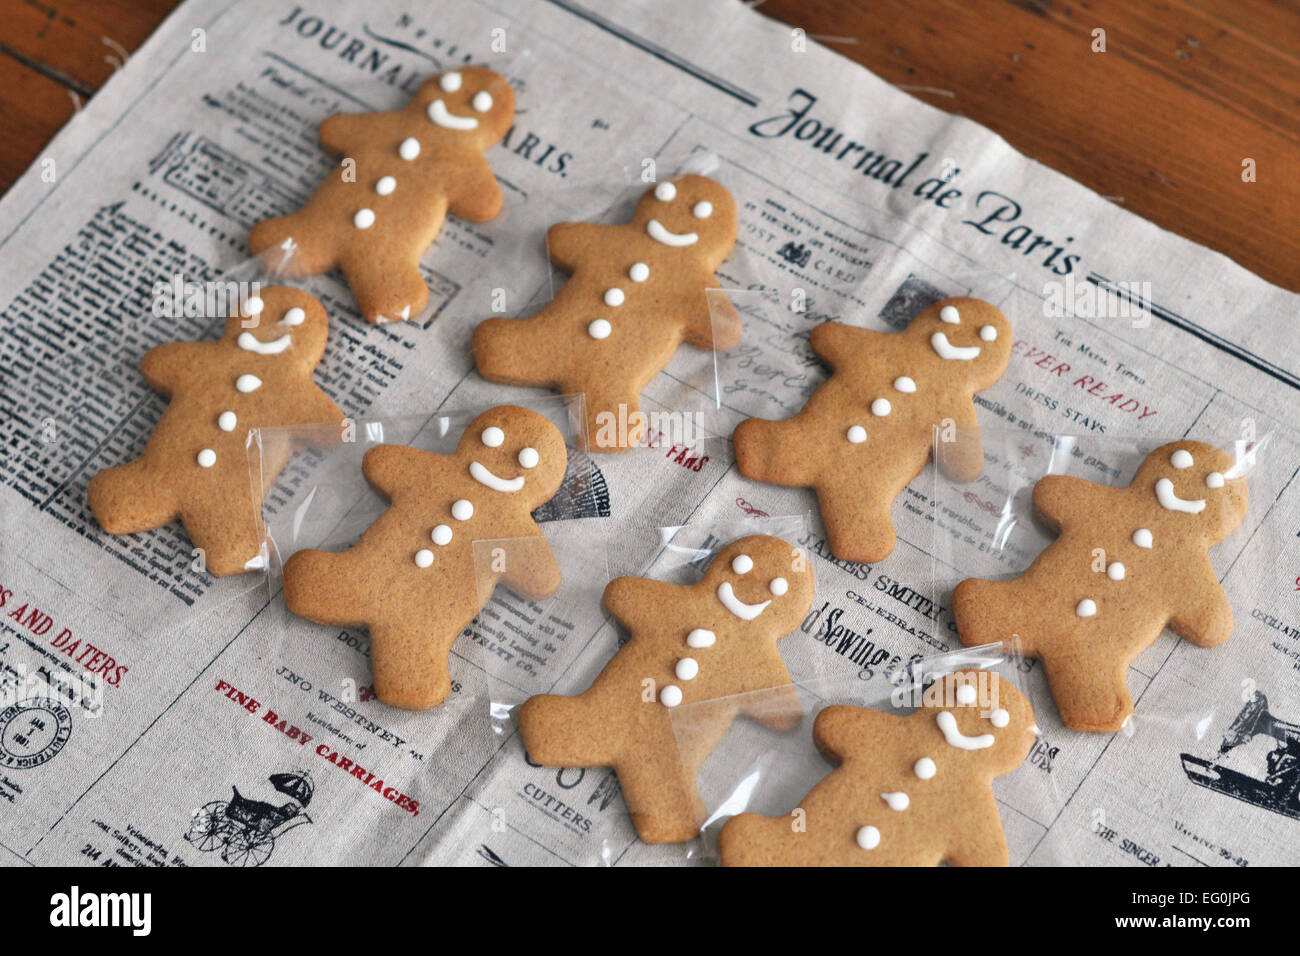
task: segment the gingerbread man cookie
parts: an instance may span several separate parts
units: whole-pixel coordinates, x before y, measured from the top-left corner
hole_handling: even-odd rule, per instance
[[[894,499],[925,467],[935,448],[935,429],[951,423],[959,440],[941,445],[939,466],[958,482],[979,477],[983,463],[972,394],[993,384],[1005,370],[1010,357],[1011,331],[1006,319],[996,307],[975,298],[953,298],[936,303],[918,314],[902,333],[885,333],[833,323],[820,324],[811,332],[810,345],[834,372],[794,418],[782,421],[750,419],[740,423],[733,435],[738,470],[747,477],[771,483],[815,489],[830,548],[839,559],[868,563],[885,559],[897,543],[890,513]]]
[[[319,126],[321,148],[343,161],[321,184],[306,205],[293,214],[260,222],[251,231],[248,244],[258,254],[292,239],[296,249],[286,268],[296,274],[319,274],[340,267],[367,322],[401,321],[420,311],[428,301],[428,290],[419,271],[419,260],[438,235],[447,212],[475,222],[491,219],[502,209],[502,195],[482,152],[501,140],[514,120],[514,93],[505,79],[494,71],[479,67],[465,67],[440,74],[423,84],[406,107],[394,111],[330,116]]]
[[[740,342],[739,315],[724,296],[716,299],[712,318],[706,290],[719,288],[714,272],[732,250],[737,231],[737,211],[732,197],[717,181],[691,174],[659,183],[643,195],[629,224],[616,226],[577,222],[556,224],[547,233],[548,252],[555,265],[573,274],[552,302],[535,316],[521,320],[498,318],[485,321],[476,328],[472,343],[479,372],[488,380],[511,385],[551,387],[564,394],[586,394],[587,447],[600,451],[622,451],[639,443],[647,425],[638,405],[642,389],[665,367],[682,341],[701,349],[728,350]]]
[[[719,838],[721,861],[726,866],[933,866],[942,863],[970,866],[1006,866],[1008,853],[992,788],[993,777],[1014,771],[1029,753],[1036,736],[1032,708],[1016,688],[989,672],[958,672],[927,688],[921,707],[906,717],[852,706],[830,706],[819,712],[814,724],[814,741],[823,754],[840,765],[805,796],[793,814],[774,818],[752,813],[739,814],[724,825]]]
[[[772,536],[752,536],[735,541],[717,553],[700,583],[685,586],[630,576],[613,580],[604,591],[604,606],[632,635],[584,693],[574,697],[547,695],[531,697],[520,710],[521,734],[530,757],[546,767],[614,766],[637,834],[647,843],[680,843],[697,837],[705,813],[695,783],[699,768],[739,714],[747,714],[776,729],[796,727],[802,715],[799,700],[775,643],[798,626],[811,605],[815,583],[806,557],[797,548]],[[700,703],[683,732],[675,734],[670,712],[679,705]],[[734,695],[775,689],[737,701]]]
[[[1077,731],[1118,731],[1134,710],[1125,679],[1129,664],[1167,628],[1202,648],[1226,642],[1234,626],[1231,610],[1207,551],[1238,528],[1247,513],[1247,489],[1230,456],[1210,445],[1186,440],[1164,445],[1148,455],[1130,485],[1120,488],[1095,484],[1080,478],[1055,475],[1038,480],[1033,493],[1034,512],[1058,536],[1017,579],[999,582],[977,579],[963,580],[954,591],[952,606],[960,637],[969,646],[1016,638],[1022,654],[1041,658],[1064,724]]]
[[[381,701],[405,709],[427,709],[443,701],[451,689],[447,657],[456,638],[487,603],[498,581],[530,601],[549,597],[560,585],[560,570],[531,513],[555,494],[564,479],[568,454],[560,431],[541,414],[516,406],[499,406],[480,415],[466,428],[454,453],[437,454],[406,446],[378,445],[364,454],[363,471],[368,482],[391,501],[391,506],[369,527],[355,546],[339,554],[306,549],[293,554],[284,568],[285,601],[292,613],[322,625],[369,628],[375,692]]]
[[[206,569],[219,576],[266,568],[259,498],[287,463],[291,448],[280,441],[265,447],[261,463],[264,488],[252,487],[246,439],[250,429],[343,421],[342,413],[311,378],[325,350],[328,322],[323,306],[307,292],[287,287],[267,287],[260,297],[249,297],[226,323],[222,339],[215,342],[163,344],[148,351],[142,361],[142,375],[153,388],[171,399],[139,459],[97,474],[88,485],[89,504],[102,528],[111,534],[132,534],[158,528],[180,517],[195,546],[203,550]]]

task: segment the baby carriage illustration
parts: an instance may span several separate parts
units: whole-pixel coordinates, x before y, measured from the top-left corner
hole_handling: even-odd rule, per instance
[[[196,811],[185,839],[204,853],[220,849],[222,861],[233,866],[260,866],[271,856],[277,839],[295,827],[313,822],[304,810],[312,799],[314,787],[310,774],[305,771],[273,774],[268,778],[273,789],[292,798],[280,805],[246,798],[232,784],[232,796],[230,800],[211,801]]]

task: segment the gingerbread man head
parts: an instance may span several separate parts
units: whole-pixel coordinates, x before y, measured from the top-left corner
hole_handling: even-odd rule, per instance
[[[426,81],[403,110],[423,120],[412,123],[412,129],[421,129],[418,138],[422,153],[464,149],[481,152],[501,140],[513,123],[515,105],[513,89],[502,75],[483,67],[462,67],[439,74]]]
[[[1008,364],[1012,342],[1010,324],[1000,310],[983,300],[958,296],[937,302],[916,315],[901,335],[926,343],[915,347],[918,359],[923,362],[925,370],[937,376],[939,381],[960,383],[965,390],[980,390],[995,383]]]
[[[662,247],[686,251],[693,260],[704,260],[710,272],[728,256],[737,235],[738,219],[735,203],[729,192],[715,180],[696,174],[688,174],[662,181],[644,193],[637,206],[631,224]]]
[[[1248,503],[1247,486],[1238,466],[1229,455],[1214,446],[1194,441],[1178,441],[1161,446],[1147,456],[1130,485],[1131,491],[1148,499],[1181,535],[1199,534],[1207,547],[1224,539],[1240,525],[1245,516]],[[1150,543],[1139,543],[1139,547],[1151,547]]]
[[[1028,753],[1037,733],[1033,711],[1028,701],[1013,684],[988,671],[962,671],[940,677],[924,691],[921,708],[912,716],[938,731],[937,735],[930,731],[929,739],[944,742],[925,754],[939,773],[950,771],[951,775],[989,779],[1017,768]],[[924,781],[930,765],[921,763],[918,756],[914,775]]]
[[[715,555],[702,581],[695,585],[713,594],[721,607],[713,609],[729,624],[742,626],[759,621],[766,632],[784,635],[795,629],[801,622],[811,603],[814,591],[814,578],[807,556],[799,549],[778,538],[764,535],[755,535],[732,542]]]
[[[567,463],[567,452],[562,435],[555,425],[539,413],[516,406],[499,406],[481,414],[473,420],[463,433],[455,454],[464,461],[468,474],[482,489],[512,499],[516,496],[530,511],[549,500],[562,483]]]
[[[300,289],[278,286],[267,289],[268,297],[253,296],[245,299],[240,308],[228,318],[222,336],[223,341],[234,345],[239,351],[241,369],[246,365],[251,374],[262,368],[283,372],[287,366],[307,375],[323,357],[328,331],[328,319],[323,307],[315,297]]]

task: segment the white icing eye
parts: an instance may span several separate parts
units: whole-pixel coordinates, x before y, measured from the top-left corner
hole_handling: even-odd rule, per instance
[[[967,705],[974,703],[977,698],[977,692],[974,686],[964,683],[959,685],[956,691],[956,700],[958,704]]]
[[[950,324],[960,324],[960,314],[956,307],[950,305],[942,308],[939,315],[941,321]]]
[[[198,453],[197,458],[197,463],[204,468],[210,468],[216,464],[216,453],[211,449],[205,448]]]
[[[846,436],[848,441],[853,444],[861,444],[867,440],[867,432],[861,425],[853,425],[848,430]]]
[[[621,306],[625,300],[625,294],[620,288],[610,288],[605,291],[603,298],[604,303],[608,306],[613,307]]]
[[[459,90],[462,85],[462,77],[460,73],[454,71],[443,74],[439,80],[439,85],[442,90],[449,93],[453,93]]]
[[[452,529],[448,526],[444,524],[435,527],[432,532],[431,536],[434,543],[440,546],[445,546],[450,543],[453,537]]]
[[[777,597],[784,596],[788,591],[788,581],[782,577],[778,577],[769,582],[769,589],[772,594]]]
[[[481,440],[484,445],[490,448],[500,447],[505,442],[505,434],[501,428],[494,426],[489,426],[482,431],[481,436]]]
[[[998,335],[997,327],[991,325],[984,325],[979,332],[979,337],[986,342],[992,342],[996,340]]]
[[[375,189],[376,193],[381,196],[385,196],[390,194],[396,189],[396,179],[391,176],[383,176],[376,182]]]
[[[1004,728],[1009,724],[1010,720],[1009,712],[1001,708],[993,710],[989,718],[994,727],[999,728]]]
[[[642,262],[637,262],[632,265],[628,271],[628,275],[631,280],[635,282],[644,282],[649,278],[650,272],[648,265]]]
[[[258,315],[263,311],[264,303],[260,297],[256,296],[250,296],[242,302],[241,312],[244,316],[249,317]]]
[[[535,467],[539,464],[540,458],[539,452],[535,448],[529,447],[524,447],[519,453],[517,457],[520,465],[525,468],[530,469]]]
[[[1076,607],[1076,615],[1083,618],[1094,616],[1097,612],[1097,605],[1092,599],[1082,599]]]
[[[712,215],[713,209],[713,205],[707,201],[701,201],[694,205],[692,211],[694,216],[699,219],[707,219]]]
[[[404,160],[409,161],[413,160],[419,156],[421,148],[418,140],[413,137],[408,137],[401,142],[398,152],[400,157]]]
[[[355,213],[353,222],[355,227],[362,230],[370,228],[375,223],[375,213],[370,208],[362,208]]]
[[[465,499],[459,499],[452,504],[451,511],[453,518],[459,521],[464,521],[468,520],[473,516],[474,510],[473,504],[469,501]]]
[[[872,414],[878,417],[887,416],[892,411],[892,404],[886,398],[876,398],[871,405],[871,410]]]
[[[293,307],[286,311],[278,324],[287,327],[295,327],[302,324],[306,318],[305,310],[298,307]]]
[[[654,194],[657,199],[664,202],[669,202],[676,198],[677,192],[675,185],[671,182],[665,181],[660,183],[655,187]]]
[[[433,552],[427,549],[421,549],[414,555],[414,562],[418,568],[429,568],[434,562],[434,557]]]
[[[1171,455],[1170,462],[1173,467],[1180,470],[1190,467],[1194,464],[1194,460],[1191,454],[1184,449],[1179,449]]]
[[[915,381],[911,378],[907,376],[900,376],[894,380],[893,387],[898,391],[902,393],[911,394],[917,392],[917,387]]]
[[[590,337],[598,340],[608,338],[612,331],[612,326],[606,319],[596,319],[589,324],[587,331]]]
[[[1207,486],[1212,489],[1218,489],[1223,487],[1225,482],[1224,476],[1218,472],[1211,472],[1206,477],[1205,482]]]
[[[472,108],[481,113],[488,112],[492,108],[494,101],[490,93],[486,91],[480,91],[474,95],[471,102]]]
[[[867,825],[860,828],[856,831],[855,838],[857,845],[864,850],[872,850],[879,846],[881,838],[880,832],[875,826]]]
[[[733,571],[737,574],[743,575],[751,571],[754,565],[752,558],[744,553],[734,558],[731,566]]]

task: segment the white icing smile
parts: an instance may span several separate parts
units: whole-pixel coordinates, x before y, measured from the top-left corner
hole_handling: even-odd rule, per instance
[[[1172,480],[1163,477],[1156,483],[1156,494],[1159,504],[1167,510],[1176,511],[1192,514],[1197,514],[1204,510],[1207,502],[1203,499],[1190,500],[1180,498],[1174,491]]]
[[[682,234],[676,234],[669,231],[656,219],[651,218],[647,223],[646,231],[652,239],[662,244],[674,247],[682,247],[694,244],[698,241],[698,234],[693,232]]]
[[[717,588],[717,597],[727,610],[743,621],[751,621],[757,618],[768,606],[771,602],[770,600],[752,605],[744,603],[736,597],[731,582],[724,582]]]
[[[241,349],[263,355],[276,355],[287,349],[292,343],[291,335],[285,334],[274,340],[267,342],[260,341],[249,332],[245,331],[238,336],[237,343]]]
[[[946,360],[959,360],[966,361],[976,359],[981,351],[979,346],[961,347],[953,346],[943,331],[937,331],[931,337],[930,342],[935,352],[942,358]]]
[[[467,131],[476,129],[479,123],[478,119],[473,117],[463,117],[450,113],[441,99],[436,99],[428,105],[427,114],[429,119],[437,125],[444,128],[461,131]]]
[[[471,461],[469,471],[472,478],[481,484],[493,490],[505,493],[513,493],[522,489],[525,484],[525,479],[522,475],[508,480],[500,478],[478,461]]]
[[[994,736],[990,734],[984,734],[977,737],[969,737],[961,733],[958,728],[956,720],[952,713],[948,711],[942,711],[936,716],[937,723],[948,744],[959,749],[968,750],[977,750],[991,747],[994,743]]]

